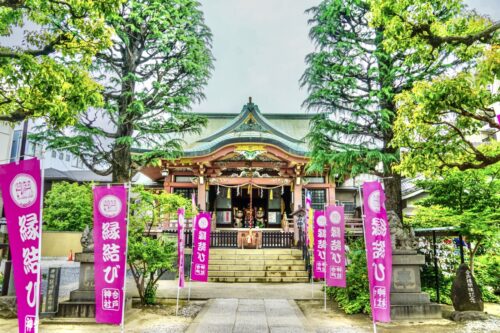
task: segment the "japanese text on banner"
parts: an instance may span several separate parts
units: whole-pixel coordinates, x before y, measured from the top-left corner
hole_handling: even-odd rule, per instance
[[[365,243],[366,241],[367,264],[370,292],[370,299],[373,317],[373,321],[390,322],[390,290],[392,274],[392,248],[391,244],[390,233],[385,206],[385,194],[381,185],[378,181],[373,182],[367,182],[363,184],[363,205],[365,214],[364,221]]]
[[[99,186],[94,188],[94,267],[96,312],[96,322],[120,325],[123,321],[123,315],[126,261],[127,233],[127,188],[123,185],[109,186]]]
[[[340,287],[346,287],[345,246],[345,240],[344,236],[345,232],[344,207],[332,206],[328,206],[326,212],[327,221],[326,234],[327,252],[326,259],[327,273],[326,282],[327,286]]]
[[[19,333],[38,333],[38,321],[40,274],[41,211],[41,174],[40,161],[36,158],[15,163],[0,165],[0,184],[7,223],[10,251],[12,258],[15,288],[17,299],[17,309],[19,329]]]
[[[191,268],[191,280],[195,281],[204,282],[208,282],[208,268],[210,245],[210,234],[211,218],[209,212],[201,213],[196,217],[194,227],[193,243],[192,256],[193,256]]]

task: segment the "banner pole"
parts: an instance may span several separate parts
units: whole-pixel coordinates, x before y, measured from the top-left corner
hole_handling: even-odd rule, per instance
[[[178,284],[177,293],[176,308],[176,316],[178,316],[179,302],[180,291],[180,287]]]
[[[365,225],[364,221],[365,217],[364,212],[362,191],[361,186],[358,186],[359,196],[360,194],[361,211],[361,215],[363,231],[363,237],[365,245],[365,250],[367,258],[367,262],[368,260],[368,249],[366,241],[367,241],[365,235]],[[373,328],[374,333],[378,333],[377,332],[376,322],[373,314],[372,312]],[[371,302],[370,300],[370,304],[371,306]]]
[[[131,182],[129,181],[128,183],[123,185],[127,188],[127,216],[126,231],[125,238],[126,236],[125,258],[124,280],[123,287],[122,313],[121,332],[123,333],[124,331],[124,325],[125,321],[124,318],[125,314],[126,294],[126,285],[127,267],[128,245],[128,238],[130,218],[130,210],[131,186]]]
[[[41,186],[40,194],[41,198],[40,199],[40,220],[39,225],[40,225],[38,245],[39,254],[38,261],[37,283],[35,288],[36,292],[36,306],[35,329],[35,333],[38,333],[39,323],[40,298],[41,278],[41,262],[42,254],[41,256],[42,246],[42,237],[43,215],[44,189],[44,163],[43,165],[45,151],[43,149],[40,153],[40,163],[41,183],[40,188]]]
[[[191,282],[192,266],[193,262],[194,244],[194,238],[196,226],[197,219],[197,215],[196,217],[194,217],[192,225],[192,237],[191,235],[192,241],[192,247],[190,259],[189,281],[188,296],[188,302],[190,302],[191,291],[191,287],[192,281]]]

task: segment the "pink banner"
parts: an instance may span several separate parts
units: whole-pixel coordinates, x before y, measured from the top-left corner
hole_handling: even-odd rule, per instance
[[[327,206],[326,215],[327,219],[326,234],[327,251],[326,258],[327,275],[326,280],[327,286],[346,288],[345,249],[345,232],[344,207],[334,206]]]
[[[94,214],[94,268],[96,313],[96,322],[118,325],[122,324],[123,318],[125,295],[125,284],[127,244],[127,224],[128,202],[127,188],[123,185],[97,186],[93,188],[94,200],[93,208]]]
[[[392,250],[389,226],[387,220],[387,215],[385,207],[385,194],[381,184],[377,181],[372,182],[364,182],[363,187],[364,227],[364,232],[367,257],[367,263],[370,292],[370,299],[372,311],[373,321],[390,322],[390,295],[392,271]]]
[[[40,281],[41,215],[41,173],[40,162],[37,158],[0,166],[0,183],[7,222],[8,235],[13,267],[19,329],[19,333],[29,333],[38,332],[39,289]]]
[[[306,190],[305,207],[305,211],[306,215],[305,220],[304,234],[304,238],[306,242],[306,247],[310,248],[312,244],[311,240],[313,232],[312,230],[313,218],[312,203],[310,195],[310,192]]]
[[[178,211],[178,261],[179,279],[178,284],[179,288],[183,288],[185,283],[184,271],[185,263],[184,253],[185,251],[185,235],[184,231],[185,221],[185,209],[181,207]]]
[[[206,212],[197,215],[194,225],[192,254],[191,277],[191,281],[208,282],[208,268],[210,244],[210,234],[211,218],[210,213]]]
[[[326,219],[324,211],[315,211],[314,214],[314,262],[313,277],[316,279],[324,279],[325,275],[326,267],[326,261],[325,263],[326,255]]]

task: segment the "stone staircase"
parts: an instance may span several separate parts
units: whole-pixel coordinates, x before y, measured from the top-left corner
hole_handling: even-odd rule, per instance
[[[299,249],[221,249],[215,248],[210,250],[209,271],[209,282],[264,282],[269,283],[280,282],[297,283],[308,282],[308,274],[305,268],[305,264]]]

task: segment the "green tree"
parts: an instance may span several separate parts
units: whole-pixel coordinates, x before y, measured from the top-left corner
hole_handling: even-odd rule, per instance
[[[156,297],[156,292],[160,278],[165,272],[174,270],[177,257],[177,242],[164,236],[157,238],[152,237],[151,232],[158,226],[171,214],[176,214],[178,208],[182,207],[186,208],[186,216],[189,217],[194,214],[190,210],[191,205],[190,201],[178,195],[162,193],[158,194],[140,187],[133,189],[133,201],[131,205],[131,215],[129,227],[128,258],[128,263],[135,281],[142,304],[154,304]]]
[[[391,52],[384,47],[385,32],[383,27],[373,28],[369,23],[368,19],[371,14],[370,2],[361,0],[325,0],[308,11],[312,14],[310,36],[316,44],[316,51],[306,57],[308,66],[301,80],[302,85],[308,87],[309,95],[303,104],[310,110],[319,112],[311,121],[312,128],[309,135],[309,140],[312,145],[310,171],[324,171],[325,165],[331,169],[331,175],[352,176],[362,173],[371,173],[385,178],[384,183],[387,196],[387,209],[396,211],[402,217],[401,176],[391,168],[400,161],[399,149],[389,145],[394,136],[394,124],[396,113],[395,95],[411,88],[415,81],[422,80],[442,72],[452,65],[444,62],[446,55],[442,54],[427,65],[413,64],[404,61],[414,53],[407,50]]]
[[[466,238],[468,245],[467,250],[469,257],[469,266],[473,272],[474,266],[474,258],[481,248],[488,250],[494,255],[498,249],[500,230],[500,163],[481,170],[471,170],[463,171],[451,170],[439,179],[420,181],[416,183],[430,195],[419,202],[419,207],[411,221],[414,226],[427,227],[456,226]]]
[[[206,122],[205,118],[186,112],[191,104],[203,97],[202,88],[207,82],[212,67],[211,34],[206,25],[198,2],[191,0],[131,0],[121,4],[119,14],[108,16],[105,22],[117,32],[112,45],[95,56],[93,75],[104,87],[105,104],[103,109],[88,111],[77,124],[66,130],[41,132],[37,137],[38,141],[46,139],[53,148],[71,146],[70,151],[81,158],[85,165],[98,174],[103,175],[112,174],[114,182],[128,182],[141,167],[160,157],[167,158],[178,156],[180,149],[180,140],[184,133],[198,131]],[[132,147],[139,149],[142,154],[133,154]]]
[[[86,1],[24,0],[13,0],[0,2],[0,36],[10,39],[12,46],[0,45],[0,121],[18,122],[28,118],[43,118],[50,125],[61,126],[74,122],[77,115],[92,106],[102,105],[101,86],[92,80],[88,73],[91,58],[98,52],[110,45],[112,29],[104,24],[104,16],[113,13],[118,7],[119,0]],[[29,29],[23,31],[22,42],[15,37],[14,33],[26,25]]]
[[[91,226],[93,219],[93,209],[92,205],[93,199],[92,189],[90,184],[86,184],[80,185],[76,183],[59,182],[54,183],[50,191],[48,191],[44,199],[43,219],[46,230],[65,231],[83,231],[86,226]]]
[[[500,161],[500,144],[494,140],[495,135],[500,132],[500,125],[495,117],[495,111],[491,105],[500,100],[498,90],[493,90],[491,86],[500,73],[499,22],[493,22],[467,9],[461,0],[372,0],[373,14],[373,24],[377,27],[384,27],[385,31],[384,47],[393,52],[415,52],[413,56],[406,59],[406,63],[417,63],[424,66],[430,64],[439,54],[448,54],[448,62],[460,62],[462,66],[456,67],[454,71],[441,74],[435,72],[432,79],[419,82],[396,98],[398,114],[394,131],[393,145],[407,149],[401,158],[401,163],[398,169],[408,175],[413,175],[419,172],[431,174],[439,170],[454,168],[461,170],[482,168]],[[481,130],[487,133],[493,140],[479,146],[477,136]]]

